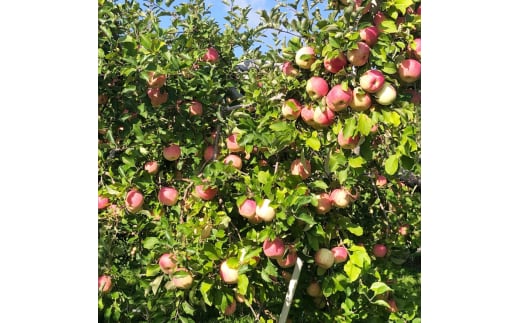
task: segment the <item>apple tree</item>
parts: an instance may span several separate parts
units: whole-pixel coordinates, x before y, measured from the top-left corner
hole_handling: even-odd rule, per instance
[[[251,9],[223,0],[229,8],[223,28],[215,21],[205,1],[124,1],[98,0],[98,217],[99,289],[98,310],[100,321],[201,322],[279,322],[289,284],[298,257],[303,263],[288,315],[293,322],[420,322],[420,72],[421,2],[412,0],[286,1],[260,12],[261,24],[250,27],[247,17]],[[267,51],[258,46],[268,38]]]

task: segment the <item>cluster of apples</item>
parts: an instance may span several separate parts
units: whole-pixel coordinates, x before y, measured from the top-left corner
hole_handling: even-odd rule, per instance
[[[162,74],[157,74],[151,70],[148,74],[148,87],[147,94],[150,100],[153,107],[156,107],[167,102],[168,98],[168,91],[162,91],[161,89],[166,82],[166,75]]]

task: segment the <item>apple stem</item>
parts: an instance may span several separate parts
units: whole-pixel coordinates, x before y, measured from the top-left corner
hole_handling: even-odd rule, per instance
[[[292,301],[297,285],[303,263],[300,257],[298,257],[295,265],[286,295],[279,322],[282,323],[286,323],[287,318],[291,305]]]

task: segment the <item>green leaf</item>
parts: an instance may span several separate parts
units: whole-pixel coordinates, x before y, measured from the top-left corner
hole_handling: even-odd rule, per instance
[[[186,301],[185,300],[182,304],[182,307],[185,313],[189,315],[193,315],[195,313],[195,309]]]
[[[306,140],[306,145],[315,151],[319,151],[321,146],[319,139],[318,139],[314,137],[311,137]]]
[[[159,244],[159,239],[156,237],[146,237],[143,242],[143,246],[144,248],[149,250],[153,248],[158,242]]]
[[[384,300],[376,300],[372,303],[380,306],[383,306],[389,309],[391,308],[389,304]]]
[[[345,125],[343,129],[343,134],[344,138],[348,138],[349,137],[354,136],[356,129],[356,121],[353,117],[346,120]]]
[[[372,121],[369,116],[363,113],[361,114],[359,114],[358,127],[357,127],[359,132],[364,135],[367,136],[370,132],[373,125]]]
[[[326,190],[328,189],[328,185],[323,181],[321,180],[317,180],[313,182],[312,182],[310,186],[313,188],[317,188],[319,189]]]
[[[270,178],[270,173],[266,171],[262,171],[258,172],[258,181],[262,184],[267,184]]]
[[[158,289],[161,283],[164,276],[162,275],[160,275],[155,278],[153,282],[150,283],[150,285],[152,289],[153,294],[156,295]]]
[[[409,7],[413,5],[413,0],[395,0],[394,3],[395,8],[400,11],[403,16],[406,12],[406,9]]]
[[[353,168],[359,168],[363,166],[366,162],[366,161],[362,156],[358,156],[354,158],[349,158],[348,163],[349,161],[349,166]]]
[[[383,119],[387,124],[391,124],[395,127],[399,126],[401,122],[400,119],[400,117],[398,113],[394,111],[390,111],[385,109],[386,110],[382,110]]]
[[[389,286],[382,282],[375,282],[371,284],[370,290],[374,291],[375,295],[383,294],[384,293],[392,290]]]
[[[382,72],[384,72],[386,74],[394,74],[398,71],[397,70],[396,66],[394,62],[386,62],[384,65],[383,69],[382,67]]]
[[[271,124],[269,128],[274,131],[276,132],[285,131],[289,130],[290,128],[286,122],[277,122],[272,124]]]
[[[340,152],[332,154],[329,158],[328,165],[330,172],[336,172],[338,168],[344,166],[347,162],[347,160],[342,150]]]
[[[392,175],[396,173],[398,169],[399,161],[400,156],[397,154],[393,154],[395,155],[391,155],[385,162],[385,172],[390,175]]]
[[[246,294],[249,283],[249,281],[248,277],[244,274],[240,274],[238,277],[237,288],[239,293],[243,295],[245,295]]]
[[[161,270],[159,265],[157,264],[150,264],[146,266],[146,276],[148,277],[152,277],[157,275]]]
[[[362,236],[363,234],[363,228],[361,226],[357,225],[355,225],[350,223],[348,224],[347,225],[347,230],[353,234],[357,236]]]
[[[209,299],[208,294],[213,285],[213,283],[205,281],[202,281],[200,285],[200,290],[203,297],[204,301],[207,305],[211,306],[213,305],[211,300]]]
[[[299,215],[295,215],[295,219],[296,218],[312,226],[313,225],[317,223],[312,216],[308,213],[300,213]]]
[[[337,172],[338,180],[341,185],[343,185],[346,181],[348,178],[348,170],[347,169]]]
[[[344,266],[344,270],[351,282],[352,282],[356,281],[361,273],[362,269],[351,261],[350,259]]]
[[[387,19],[383,21],[382,20],[381,27],[382,28],[384,33],[393,33],[397,32],[397,28],[395,22],[391,20]]]

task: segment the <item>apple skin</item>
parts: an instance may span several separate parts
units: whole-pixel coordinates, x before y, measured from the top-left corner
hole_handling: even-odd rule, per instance
[[[309,96],[312,100],[318,100],[328,94],[329,88],[327,81],[321,77],[315,76],[314,76],[307,80],[306,87],[306,91]]]
[[[349,102],[349,107],[353,110],[357,112],[362,112],[367,110],[371,107],[372,103],[372,101],[369,94],[364,92],[361,87],[355,87],[352,92],[352,99],[350,103]]]
[[[334,263],[341,263],[346,262],[347,259],[349,254],[347,248],[343,246],[336,246],[331,249],[334,255]]]
[[[291,164],[290,169],[292,175],[299,176],[304,180],[308,178],[311,174],[311,164],[309,160],[305,160],[305,166],[302,162],[300,158],[294,160]]]
[[[324,269],[328,269],[332,267],[334,263],[334,253],[330,250],[326,248],[320,248],[316,253],[314,259],[317,266]]]
[[[414,39],[413,43],[415,43],[415,49],[412,49],[412,47],[410,44],[408,47],[412,55],[419,60],[421,60],[421,38],[417,38],[415,39]]]
[[[264,240],[262,248],[264,253],[268,258],[272,258],[276,259],[282,257],[285,251],[285,247],[284,242],[281,238],[277,237],[273,240],[268,239]]]
[[[397,93],[395,89],[390,83],[386,82],[385,82],[383,86],[379,91],[375,93],[376,101],[377,102],[382,105],[390,105],[394,102],[397,97]]]
[[[340,53],[336,56],[331,58],[325,58],[324,61],[324,68],[329,72],[334,74],[337,73],[346,66],[347,62],[347,58],[343,52],[338,52]]]
[[[281,257],[276,259],[276,260],[278,264],[281,268],[289,268],[294,266],[296,262],[298,257],[296,249],[292,247],[289,247],[289,251],[286,257],[285,258]]]
[[[147,92],[147,94],[150,99],[151,103],[153,107],[157,107],[164,103],[166,103],[168,99],[168,92],[164,91],[163,93],[159,88],[149,88]]]
[[[106,208],[109,204],[109,199],[107,197],[99,196],[98,197],[98,210]]]
[[[387,180],[385,176],[379,175],[376,178],[376,186],[381,187],[385,186],[387,184]]]
[[[400,226],[398,230],[398,233],[403,236],[407,236],[409,233],[410,225],[408,224],[404,224]]]
[[[143,195],[139,191],[135,189],[131,189],[127,194],[125,200],[125,206],[128,211],[129,212],[133,214],[136,213],[141,210],[144,203],[144,199]]]
[[[369,26],[364,28],[359,31],[360,37],[368,46],[373,47],[377,42],[379,34],[377,27],[373,26]]]
[[[179,195],[178,191],[175,188],[171,187],[162,187],[159,192],[158,195],[158,199],[160,203],[167,206],[171,206],[175,205],[178,199]]]
[[[181,152],[180,146],[175,144],[171,144],[170,146],[164,148],[163,151],[163,156],[166,160],[170,161],[174,161],[180,158]]]
[[[204,153],[203,153],[205,162],[206,161],[209,161],[213,159],[214,149],[214,148],[211,144],[204,149]]]
[[[314,120],[314,108],[311,106],[313,105],[304,105],[301,111],[300,115],[303,121],[310,126],[313,127],[313,128],[318,126],[316,122]]]
[[[229,316],[235,313],[237,306],[237,302],[235,298],[233,301],[233,302],[226,307],[224,313],[225,316]]]
[[[148,86],[151,88],[160,88],[165,84],[166,80],[166,75],[156,75],[156,73],[152,71],[151,70],[148,74]]]
[[[290,77],[294,77],[298,76],[299,72],[292,64],[291,62],[287,61],[286,62],[285,61],[281,67],[281,69],[283,74]]]
[[[333,111],[327,107],[323,109],[319,107],[318,107],[314,109],[313,120],[314,121],[312,126],[316,129],[322,129],[327,127],[333,124],[334,122],[335,115],[334,111]]]
[[[235,284],[238,282],[238,278],[239,274],[238,273],[238,269],[230,268],[227,263],[227,259],[221,263],[219,273],[221,278],[225,283],[230,284]]]
[[[387,247],[383,244],[375,244],[373,248],[373,253],[375,257],[380,258],[385,257],[385,256],[387,252]]]
[[[399,65],[398,70],[398,74],[401,80],[406,83],[412,83],[419,79],[420,78],[421,70],[421,63],[418,61],[414,59],[404,59]]]
[[[98,277],[98,291],[102,292],[103,293],[109,293],[112,288],[112,281],[111,276],[107,275],[103,275]]]
[[[238,145],[237,138],[238,134],[236,133],[232,133],[234,134],[229,135],[226,140],[226,146],[230,153],[231,152],[239,152],[244,151],[244,148]]]
[[[339,208],[345,208],[349,206],[351,202],[355,201],[356,197],[352,195],[350,191],[345,187],[340,187],[342,188],[337,188],[332,191],[330,195],[331,200],[334,206],[338,207]]]
[[[332,200],[330,199],[330,195],[327,193],[323,192],[318,195],[317,200],[318,198],[318,203],[316,207],[316,213],[321,214],[325,214],[329,212],[331,210],[332,206]]]
[[[366,92],[370,93],[374,93],[380,90],[383,86],[385,81],[385,77],[383,73],[378,70],[368,70],[360,76],[359,83],[361,88]]]
[[[337,141],[341,148],[346,149],[354,149],[358,144],[360,140],[360,136],[358,135],[351,137],[345,138],[343,135],[342,129],[338,134]]]
[[[266,222],[270,222],[274,219],[275,215],[275,212],[273,208],[269,205],[271,201],[268,199],[264,199],[260,205],[257,205],[256,210],[256,215],[262,220]]]
[[[244,217],[248,219],[253,218],[256,214],[256,201],[251,199],[246,199],[239,207],[239,214]]]
[[[387,18],[385,14],[383,12],[379,11],[374,15],[374,19],[373,20],[375,25],[379,32],[383,32],[382,23],[383,21],[387,20]]]
[[[174,274],[180,272],[184,272],[188,275],[182,276],[177,276],[173,275],[171,279],[174,286],[179,289],[187,289],[192,286],[193,281],[193,277],[191,273],[185,268],[177,268]]]
[[[321,287],[318,282],[314,281],[313,281],[307,286],[306,290],[307,294],[312,297],[319,297],[323,295]]]
[[[225,164],[229,164],[233,167],[238,170],[241,170],[242,166],[242,160],[238,155],[232,154],[230,154],[224,158],[223,163]]]
[[[314,50],[314,48],[306,46],[301,48],[296,52],[295,57],[295,62],[300,68],[305,69],[310,69],[312,65],[316,60],[316,56]],[[304,59],[301,57],[304,55],[310,55],[308,58]]]
[[[333,86],[330,90],[326,96],[326,101],[327,107],[333,111],[338,112],[346,109],[349,105],[352,100],[353,93],[349,87],[346,92],[340,84],[336,84],[338,85]]]
[[[347,59],[352,65],[357,66],[361,66],[365,65],[368,61],[370,54],[370,47],[364,42],[359,42],[357,43],[358,47],[357,49],[351,49],[347,51]]]
[[[193,102],[192,100],[189,106],[189,111],[190,115],[195,116],[201,116],[203,113],[203,107],[201,103],[195,100]]]
[[[214,63],[218,62],[219,58],[219,54],[217,50],[215,48],[211,47],[210,48],[209,47],[204,55],[203,54],[202,60],[207,62]]]
[[[282,106],[282,116],[288,120],[296,120],[300,115],[302,109],[302,105],[301,104],[298,100],[292,98],[287,100],[286,100]],[[294,111],[293,109],[294,106]]]
[[[158,162],[156,161],[149,161],[145,163],[144,168],[145,171],[152,175],[157,174],[159,169]]]
[[[165,253],[163,254],[162,254],[158,261],[161,271],[166,274],[172,274],[176,269],[177,268],[175,260],[175,255],[171,253]]]
[[[218,188],[214,187],[210,187],[204,188],[206,184],[195,185],[195,195],[203,200],[207,201],[211,200],[215,197],[218,192]]]

